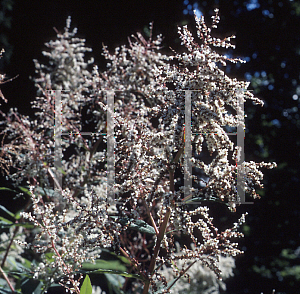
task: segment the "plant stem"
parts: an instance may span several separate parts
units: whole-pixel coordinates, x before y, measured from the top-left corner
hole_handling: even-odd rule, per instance
[[[131,262],[131,266],[132,264],[138,272],[141,273],[140,269],[139,268],[138,264],[135,259],[130,257],[122,247],[119,247],[121,252],[122,252],[125,257]]]
[[[190,267],[196,263],[196,261],[193,262],[182,272],[180,274],[167,289],[167,290],[171,289],[172,286],[186,273],[190,268]]]
[[[14,230],[13,235],[7,248],[5,254],[1,263],[1,268],[4,267],[6,259],[7,259],[8,254],[13,242],[16,235],[19,229],[19,228],[17,225]]]
[[[15,290],[11,283],[10,282],[7,276],[3,270],[1,266],[0,268],[0,271],[2,274],[4,278],[9,286],[9,287],[14,294]]]
[[[160,227],[159,233],[157,237],[157,240],[153,255],[151,259],[150,265],[148,271],[148,278],[144,285],[143,294],[148,294],[149,289],[150,285],[150,279],[153,274],[154,268],[155,268],[156,260],[158,256],[160,249],[161,242],[166,232],[167,227],[171,213],[171,208],[167,206],[167,210],[163,221]]]
[[[52,247],[56,254],[58,256],[62,263],[65,268],[64,272],[65,271],[69,276],[71,274],[69,270],[62,257],[58,251],[56,247],[53,238],[51,242]],[[75,292],[78,294],[80,293],[80,290],[76,284],[74,280],[74,279],[69,277],[69,281],[71,282],[74,287]],[[48,233],[51,239],[51,235],[48,231]]]

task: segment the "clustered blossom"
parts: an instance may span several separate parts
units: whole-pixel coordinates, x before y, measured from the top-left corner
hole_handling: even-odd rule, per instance
[[[213,51],[212,47],[234,47],[230,42],[232,37],[221,40],[211,37],[211,28],[207,27],[203,19],[196,18],[198,36],[202,43],[198,44],[186,26],[177,30],[187,51],[169,56],[159,53],[162,36],[152,39],[152,25],[149,41],[140,34],[129,39],[129,47],[116,48],[114,55],[104,46],[104,56],[108,61],[107,70],[101,73],[91,60],[86,62],[84,56],[92,50],[85,47],[85,40],[76,38],[76,29],[70,32],[70,18],[63,34],[57,31],[57,39],[46,44],[50,51],[43,53],[48,57],[50,66],[41,65],[36,61],[38,96],[32,106],[37,109],[35,121],[20,115],[14,110],[4,116],[8,125],[3,132],[11,142],[3,145],[2,152],[17,170],[10,178],[18,184],[26,178],[33,204],[32,211],[24,212],[23,216],[35,224],[39,232],[28,246],[42,254],[44,264],[37,269],[35,277],[45,275],[55,279],[62,277],[61,283],[69,289],[78,293],[78,282],[74,275],[85,261],[92,261],[101,256],[101,249],[108,247],[126,256],[136,271],[145,281],[144,293],[148,293],[149,286],[155,292],[160,281],[165,285],[165,293],[171,290],[166,286],[168,281],[160,275],[156,268],[172,268],[174,275],[183,276],[193,261],[204,265],[220,277],[220,267],[217,261],[224,256],[230,257],[242,253],[232,239],[242,236],[238,229],[245,219],[244,214],[233,227],[220,233],[214,225],[207,206],[201,205],[188,206],[183,203],[184,145],[184,127],[185,90],[191,90],[193,166],[202,170],[209,180],[202,189],[192,188],[192,198],[203,197],[208,200],[217,197],[233,209],[238,202],[236,187],[237,169],[235,162],[238,150],[225,131],[224,126],[236,127],[241,120],[238,92],[243,89],[243,100],[249,99],[262,106],[263,102],[247,91],[249,83],[229,78],[218,65],[226,66],[226,62],[242,62],[238,59],[230,59]],[[107,193],[106,170],[107,155],[106,146],[108,138],[98,134],[106,132],[107,92],[114,91],[115,179],[115,203],[108,203]],[[62,115],[61,131],[71,135],[62,135],[61,146],[63,152],[62,165],[63,182],[61,187],[57,184],[54,161],[49,159],[54,153],[55,93],[58,89],[62,91],[61,99]],[[256,197],[255,189],[262,179],[261,167],[273,168],[275,164],[244,162],[245,176],[245,191]],[[182,254],[175,254],[175,236],[183,239],[187,235],[192,241],[192,247],[182,243],[178,249]],[[210,163],[206,163],[198,157],[205,144],[211,156]],[[89,137],[81,134],[83,123],[89,123],[89,130],[95,134]],[[87,115],[93,116],[90,120],[82,122],[84,106],[88,108]],[[140,223],[152,228],[145,234],[141,233]],[[216,11],[212,27],[216,27],[220,19]],[[44,257],[49,250],[54,254],[50,260]],[[180,178],[173,178],[179,169]],[[200,180],[193,176],[194,183]],[[163,247],[164,253],[158,254]]]
[[[159,271],[160,275],[166,278],[167,281],[171,281],[175,279],[178,274],[178,270],[185,269],[188,266],[190,266],[187,275],[178,280],[170,290],[170,293],[176,293],[180,294],[185,293],[195,294],[199,293],[208,294],[215,294],[219,293],[220,287],[222,290],[226,290],[226,285],[223,280],[233,276],[233,269],[235,266],[234,257],[229,257],[219,256],[219,261],[217,261],[217,265],[222,273],[221,275],[222,279],[220,279],[207,267],[200,260],[196,262],[180,260],[180,259],[176,261],[176,268],[179,269],[175,271],[170,267],[163,266]],[[181,249],[179,243],[176,243],[177,251],[174,256],[180,256]],[[191,248],[195,249],[194,244],[191,244]]]

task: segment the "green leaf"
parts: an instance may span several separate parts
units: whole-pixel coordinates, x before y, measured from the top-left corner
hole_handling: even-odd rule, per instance
[[[120,218],[116,216],[111,216],[111,218],[116,219],[116,221],[121,223],[122,225],[127,226],[128,226],[129,229],[135,230],[140,232],[154,235],[156,234],[154,228],[142,220],[138,220],[126,218]]]
[[[130,259],[129,261],[127,257],[123,256],[117,256],[123,263],[127,264],[131,264],[131,262]]]
[[[15,213],[15,219],[18,220],[22,217],[21,216],[20,214],[22,210],[18,211]]]
[[[21,281],[21,289],[23,294],[41,294],[42,292],[42,282],[32,279],[26,278]]]
[[[62,169],[64,168],[58,167],[57,169],[64,175],[66,175],[66,172]]]
[[[80,289],[80,294],[92,294],[92,287],[90,279],[88,275],[87,274],[82,285]]]
[[[19,261],[18,262],[18,257],[12,256],[8,256],[6,260],[6,261],[9,266],[10,270],[10,274],[17,274],[25,276],[24,275],[24,270],[26,261],[23,263]]]
[[[11,212],[3,206],[1,205],[0,204],[0,209],[7,213],[8,214],[12,217],[14,218],[15,216],[15,214]]]
[[[111,274],[105,274],[106,277],[108,282],[108,286],[110,290],[110,294],[112,289],[116,294],[124,294],[124,291],[122,290],[121,289],[125,281],[125,279],[119,276],[118,276]]]
[[[85,273],[102,274],[115,274],[120,276],[132,278],[137,279],[144,281],[144,278],[141,276],[137,274],[134,274],[122,271],[116,270],[99,269],[97,270],[88,271],[80,270],[80,271]]]
[[[28,187],[18,186],[19,189],[23,192],[30,196],[31,196],[31,194],[28,188],[30,187],[26,188]]]
[[[49,263],[53,262],[55,259],[53,257],[54,253],[52,252],[47,252],[49,253],[45,253],[44,255],[46,259]]]
[[[130,259],[129,261],[127,257],[118,255],[115,253],[105,248],[100,249],[103,251],[101,252],[105,252],[119,259],[120,260],[124,263],[130,265],[131,263]]]
[[[14,224],[15,223],[3,217],[0,217],[0,227],[8,227]]]
[[[26,277],[26,273],[30,273],[32,268],[32,262],[29,260],[23,257],[22,259],[22,263],[17,262],[18,267],[16,271],[17,275],[19,273],[20,275],[24,277],[25,275]]]
[[[11,294],[12,293],[11,290],[3,289],[5,288],[0,288],[0,294]],[[13,293],[20,293],[21,294],[21,292],[14,291],[16,292]]]
[[[28,223],[15,223],[6,219],[2,217],[0,217],[0,228],[8,228],[12,226],[18,226],[30,229],[33,228],[34,228],[34,224],[30,223],[26,222]]]
[[[0,187],[0,190],[5,190],[17,193],[16,191],[6,187]]]
[[[107,269],[112,270],[126,271],[126,266],[121,263],[120,261],[116,260],[96,260],[94,264],[92,263],[87,263],[87,262],[82,264],[82,269],[87,270],[88,270]]]

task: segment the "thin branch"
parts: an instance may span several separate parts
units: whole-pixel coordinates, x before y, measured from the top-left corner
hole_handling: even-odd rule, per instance
[[[4,267],[5,263],[6,260],[10,249],[12,245],[14,239],[19,229],[19,228],[17,225],[14,230],[13,235],[7,248],[5,254],[1,263],[1,267]]]
[[[168,290],[170,290],[173,285],[191,268],[191,266],[195,264],[197,260],[196,260],[192,262],[184,271],[180,272],[180,274],[172,283],[167,289]]]
[[[13,286],[9,280],[7,276],[3,270],[1,266],[0,269],[0,271],[7,283],[9,287],[14,294],[15,290]]]
[[[143,202],[146,209],[147,213],[150,218],[152,224],[156,233],[156,236],[160,235],[159,234],[159,232],[155,222],[152,215],[146,202],[144,198],[143,197]]]
[[[171,208],[167,206],[167,210],[163,221],[160,228],[158,237],[157,238],[156,244],[153,255],[151,259],[150,265],[148,271],[148,272],[150,275],[151,276],[154,274],[154,270],[156,262],[160,249],[161,243],[163,239],[166,232],[167,227],[171,213]],[[148,294],[149,289],[150,285],[150,279],[151,277],[148,277],[148,278],[144,285],[143,294]]]
[[[119,247],[120,250],[123,254],[131,263],[142,276],[144,276],[140,269],[138,264],[136,260],[135,259],[130,257],[122,247]]]

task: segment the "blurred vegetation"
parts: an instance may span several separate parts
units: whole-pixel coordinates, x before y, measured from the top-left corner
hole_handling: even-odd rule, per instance
[[[14,1],[12,0],[2,0],[0,5],[0,48],[4,48],[5,52],[6,53],[2,56],[4,57],[0,59],[0,70],[2,71],[5,65],[9,64],[10,59],[12,54],[13,46],[10,42],[8,37],[9,31],[11,28],[12,21],[11,12],[13,9]]]

